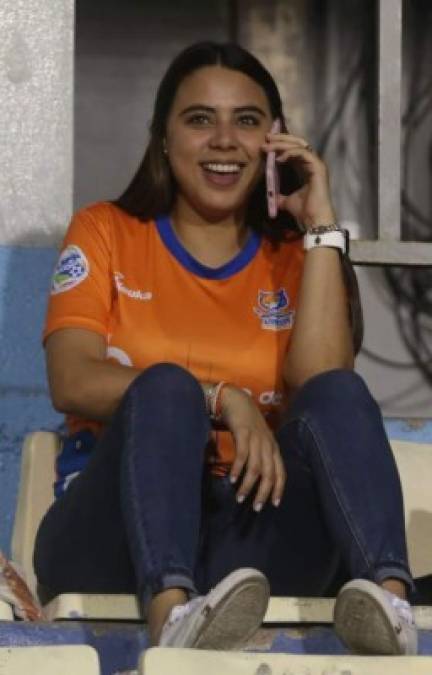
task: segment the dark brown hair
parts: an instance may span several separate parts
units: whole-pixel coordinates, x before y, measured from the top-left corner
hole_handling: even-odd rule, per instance
[[[113,203],[128,213],[144,221],[169,213],[175,201],[176,189],[175,180],[164,152],[164,142],[168,117],[179,86],[186,77],[201,67],[218,65],[243,73],[259,84],[266,94],[273,119],[280,118],[282,131],[287,131],[280,95],[276,83],[268,71],[251,53],[234,43],[200,42],[185,49],[172,61],[158,87],[150,129],[150,137],[142,162],[128,187]],[[264,174],[250,196],[246,213],[247,226],[262,234],[277,246],[279,242],[302,235],[296,221],[287,211],[280,211],[275,220],[268,217]],[[363,322],[357,282],[353,268],[348,258],[344,256],[343,265],[349,300],[354,343],[356,352],[360,349],[363,333]],[[281,193],[288,194],[299,188],[302,183],[301,173],[291,162],[279,166]]]

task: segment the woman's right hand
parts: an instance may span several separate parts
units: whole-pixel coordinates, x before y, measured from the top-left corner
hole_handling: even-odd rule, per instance
[[[278,506],[281,500],[286,480],[286,472],[277,442],[263,415],[249,394],[233,385],[226,385],[221,392],[221,400],[222,420],[234,437],[236,449],[236,456],[230,472],[230,477],[232,484],[236,482],[243,471],[244,473],[241,484],[237,491],[237,500],[240,504],[257,484],[253,507],[256,511],[260,511],[270,496],[273,506]]]

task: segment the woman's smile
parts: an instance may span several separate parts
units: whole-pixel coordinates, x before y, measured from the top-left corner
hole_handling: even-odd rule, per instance
[[[239,181],[245,164],[236,162],[203,162],[201,165],[205,179],[211,185],[217,188],[229,188],[235,186]]]

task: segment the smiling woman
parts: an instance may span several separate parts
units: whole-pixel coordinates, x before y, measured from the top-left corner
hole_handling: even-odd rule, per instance
[[[174,227],[180,239],[187,241],[195,238],[190,228],[198,228],[202,235],[203,245],[200,252],[195,251],[201,262],[215,266],[228,261],[241,250],[247,230],[245,222],[245,211],[250,195],[263,175],[263,155],[262,146],[270,129],[272,121],[270,106],[263,90],[254,80],[240,72],[217,66],[208,66],[195,71],[186,78],[177,92],[167,121],[166,140],[167,154],[178,192],[172,215]],[[216,230],[225,232],[232,230],[231,247],[222,251],[225,259],[215,260],[214,255],[205,244],[205,229]]]
[[[400,484],[379,411],[363,381],[352,370],[359,339],[355,280],[346,255],[346,239],[333,211],[327,167],[305,139],[287,132],[278,89],[270,75],[251,54],[234,44],[197,43],[175,58],[158,88],[149,144],[135,178],[117,201],[87,206],[73,218],[55,271],[44,336],[53,404],[67,415],[68,430],[57,466],[56,503],[48,510],[37,535],[34,566],[45,597],[62,591],[135,592],[139,596],[154,644],[222,649],[240,646],[258,629],[270,595],[320,595],[339,591],[335,613],[336,631],[352,650],[368,653],[413,653],[416,649],[416,631],[406,597],[413,587],[407,558]],[[277,217],[268,216],[264,167],[271,152],[279,168],[281,191],[276,197]]]

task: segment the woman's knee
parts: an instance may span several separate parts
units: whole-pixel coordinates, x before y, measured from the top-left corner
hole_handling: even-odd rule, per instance
[[[176,364],[167,362],[152,365],[143,371],[133,382],[129,387],[125,395],[125,399],[132,397],[139,397],[137,398],[150,397],[153,401],[161,397],[165,402],[174,401],[178,404],[182,402],[200,407],[205,408],[205,401],[202,388],[197,379],[187,370]]]
[[[378,407],[362,377],[352,370],[346,369],[336,369],[321,373],[309,379],[299,391],[295,399],[294,404],[323,411],[330,409],[339,412],[366,409],[373,413],[379,412]]]

